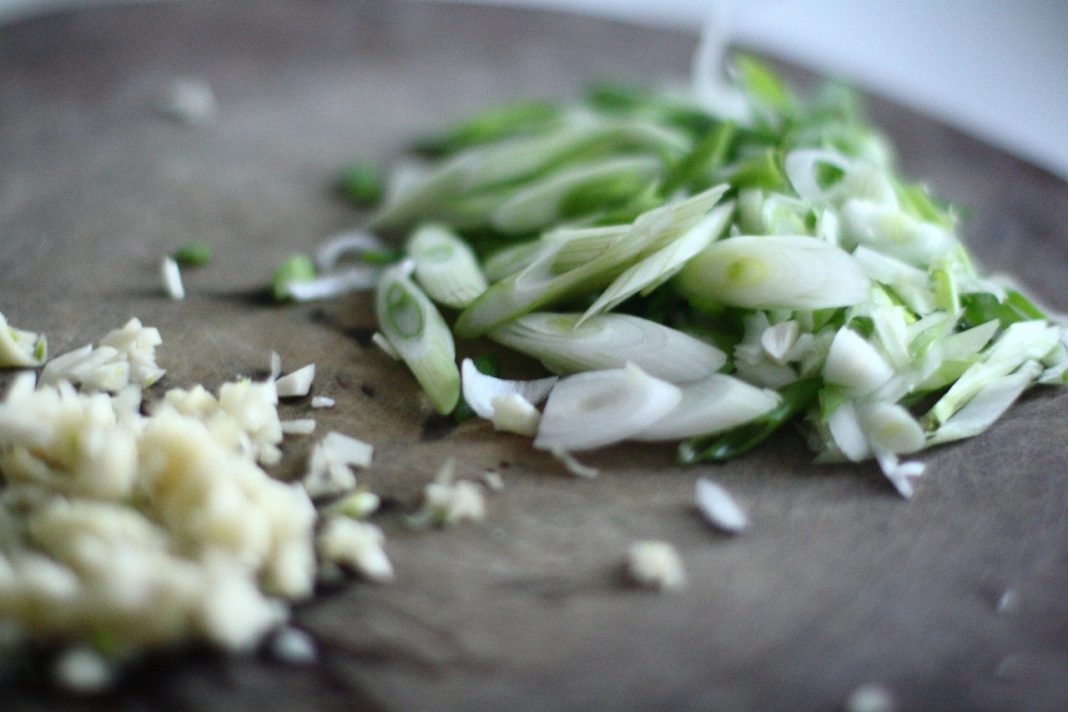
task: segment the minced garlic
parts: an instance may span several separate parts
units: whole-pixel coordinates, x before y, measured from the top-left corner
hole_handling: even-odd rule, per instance
[[[12,327],[8,323],[4,315],[0,312],[0,368],[17,367],[35,367],[41,365],[47,359],[47,341],[45,336]]]
[[[72,646],[57,660],[56,680],[75,691],[95,691],[111,683],[114,659],[152,648],[201,639],[227,650],[248,650],[288,618],[288,601],[310,596],[317,570],[314,536],[317,513],[303,485],[272,479],[260,465],[278,462],[283,434],[274,382],[256,383],[246,379],[224,384],[215,395],[200,386],[168,392],[141,414],[142,388],[163,375],[154,360],[159,333],[134,319],[99,342],[56,360],[39,386],[33,373],[17,375],[0,406],[0,619],[8,623],[12,641],[43,640]],[[357,530],[330,519],[321,539],[332,559],[349,563],[371,579],[382,580],[393,574],[376,527],[347,519]],[[370,445],[332,433],[333,453],[347,464],[370,462]]]

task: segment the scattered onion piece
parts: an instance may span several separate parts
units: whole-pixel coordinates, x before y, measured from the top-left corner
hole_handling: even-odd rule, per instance
[[[496,397],[509,394],[517,394],[530,404],[537,404],[544,400],[558,380],[557,376],[528,381],[509,380],[501,379],[480,372],[469,357],[462,362],[461,369],[463,397],[474,412],[481,418],[492,419],[495,409],[492,402]]]
[[[177,301],[183,300],[185,296],[185,292],[182,280],[180,269],[176,261],[171,256],[166,256],[161,260],[160,269],[161,278],[163,283],[164,291],[170,299]]]
[[[695,499],[697,507],[704,519],[711,525],[724,532],[731,534],[739,534],[748,527],[749,521],[746,512],[722,486],[706,478],[701,478],[696,481],[695,492]]]

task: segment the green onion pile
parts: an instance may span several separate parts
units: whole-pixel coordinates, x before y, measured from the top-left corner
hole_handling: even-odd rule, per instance
[[[597,85],[577,104],[531,101],[497,108],[416,144],[423,163],[400,166],[364,233],[346,237],[355,252],[374,256],[351,268],[350,284],[375,285],[377,319],[388,348],[407,364],[438,412],[472,411],[505,429],[534,436],[534,445],[563,455],[627,440],[676,442],[681,462],[721,461],[744,453],[790,422],[800,427],[820,462],[876,460],[899,492],[908,497],[924,466],[900,457],[985,431],[1031,384],[1064,384],[1068,362],[1063,328],[1009,283],[982,274],[956,234],[956,215],[923,188],[897,175],[886,140],[866,122],[852,93],[830,85],[803,101],[769,68],[749,57],[738,57],[732,81],[707,78],[692,91],[676,93],[617,85]],[[559,380],[503,381],[487,363],[457,365],[454,339],[484,338],[541,361]],[[362,205],[378,194],[374,171],[363,163],[347,175],[342,189]],[[336,281],[340,250],[335,244],[319,267]],[[403,239],[404,255],[392,255],[373,234]],[[533,407],[548,393],[543,412]]]

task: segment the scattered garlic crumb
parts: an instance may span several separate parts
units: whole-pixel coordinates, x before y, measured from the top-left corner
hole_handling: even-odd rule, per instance
[[[317,497],[341,494],[353,490],[356,485],[356,477],[351,467],[369,467],[373,458],[373,446],[357,439],[335,432],[330,432],[318,443],[313,447],[309,460],[308,467],[302,481],[310,496]]]
[[[850,694],[845,703],[845,712],[892,712],[896,709],[893,698],[889,691],[880,684],[868,683],[857,688]]]
[[[685,575],[681,561],[676,550],[671,544],[661,541],[648,540],[634,543],[630,548],[627,559],[627,570],[632,580],[645,587],[661,590],[676,590],[685,586]]]
[[[311,401],[311,408],[318,409],[333,408],[337,402],[333,398],[324,396],[314,396]]]
[[[316,427],[316,421],[313,419],[293,419],[291,420],[279,421],[283,434],[298,435],[307,435],[313,433]]]
[[[185,292],[180,270],[179,266],[175,260],[169,256],[165,256],[161,261],[160,266],[160,273],[165,294],[171,299],[177,301],[185,300]]]
[[[540,412],[528,401],[521,395],[516,392],[503,395],[495,396],[491,401],[493,409],[491,420],[495,430],[533,437],[537,432],[541,416]]]
[[[158,107],[161,112],[177,121],[190,125],[196,126],[209,124],[216,119],[218,107],[214,92],[210,84],[202,79],[183,78],[174,80],[169,87],[166,95],[160,103]]]
[[[375,332],[372,336],[371,341],[375,345],[383,352],[393,360],[398,362],[401,358],[399,353],[396,349],[389,341],[387,337],[379,332]]]
[[[498,472],[491,470],[486,470],[481,477],[483,483],[490,491],[497,492],[502,491],[505,486],[502,476]]]
[[[553,456],[562,463],[568,472],[578,477],[590,479],[597,477],[601,471],[597,468],[583,464],[567,451],[558,447],[554,447],[549,451]]]
[[[369,516],[377,510],[381,503],[379,496],[372,492],[364,490],[356,490],[342,497],[322,510],[323,514],[334,514],[359,519],[363,519]]]
[[[316,367],[313,362],[276,380],[275,386],[279,397],[302,397],[308,395],[315,376]]]
[[[749,523],[747,514],[742,508],[724,488],[711,480],[706,478],[699,478],[696,483],[695,492],[696,505],[706,522],[724,532],[731,534],[738,534],[745,530]]]
[[[57,684],[72,693],[83,695],[98,693],[110,687],[114,674],[111,666],[97,653],[88,647],[78,646],[62,652],[54,663],[53,676]]]
[[[442,466],[433,481],[424,487],[424,501],[421,509],[413,518],[413,522],[446,526],[465,521],[480,521],[484,519],[485,505],[482,489],[477,483],[469,480],[453,480],[455,462],[450,457]]]
[[[12,327],[8,323],[4,315],[0,312],[0,368],[20,367],[35,367],[44,363],[47,357],[47,340],[45,336]]]
[[[307,632],[291,626],[285,626],[275,634],[271,643],[271,653],[273,657],[281,662],[291,665],[309,665],[317,662],[319,656],[313,639]]]
[[[393,579],[394,573],[391,563],[383,548],[384,536],[378,526],[344,517],[331,516],[327,519],[318,538],[318,548],[320,555],[324,560],[351,567],[369,580],[377,582],[385,582]]]

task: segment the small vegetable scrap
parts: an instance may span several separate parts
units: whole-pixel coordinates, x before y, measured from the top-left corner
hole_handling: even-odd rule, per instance
[[[408,519],[416,527],[428,526],[446,527],[466,521],[482,521],[485,515],[485,500],[482,487],[474,481],[465,479],[454,479],[455,461],[450,459],[443,464],[433,480],[425,486],[423,494],[423,507]]]
[[[580,103],[525,102],[497,108],[418,143],[424,163],[400,167],[352,249],[358,254],[384,254],[374,235],[399,237],[405,248],[390,265],[375,264],[376,343],[407,365],[439,414],[473,412],[501,430],[533,437],[533,445],[572,463],[570,454],[626,441],[676,441],[679,462],[721,462],[745,454],[790,423],[800,428],[820,463],[874,460],[902,497],[911,497],[925,465],[911,458],[926,448],[981,434],[1030,386],[1065,383],[1068,369],[1065,327],[1009,281],[983,272],[958,236],[957,213],[897,172],[888,142],[865,118],[854,95],[831,85],[803,98],[757,59],[739,55],[728,81],[712,43],[700,48],[691,91],[668,91],[613,84],[595,85]],[[457,361],[457,339],[487,339],[542,363],[551,376],[521,384]]]
[[[644,587],[664,591],[683,589],[686,581],[684,569],[680,558],[675,548],[667,542],[652,540],[635,542],[629,550],[627,560],[627,573],[634,582]]]

